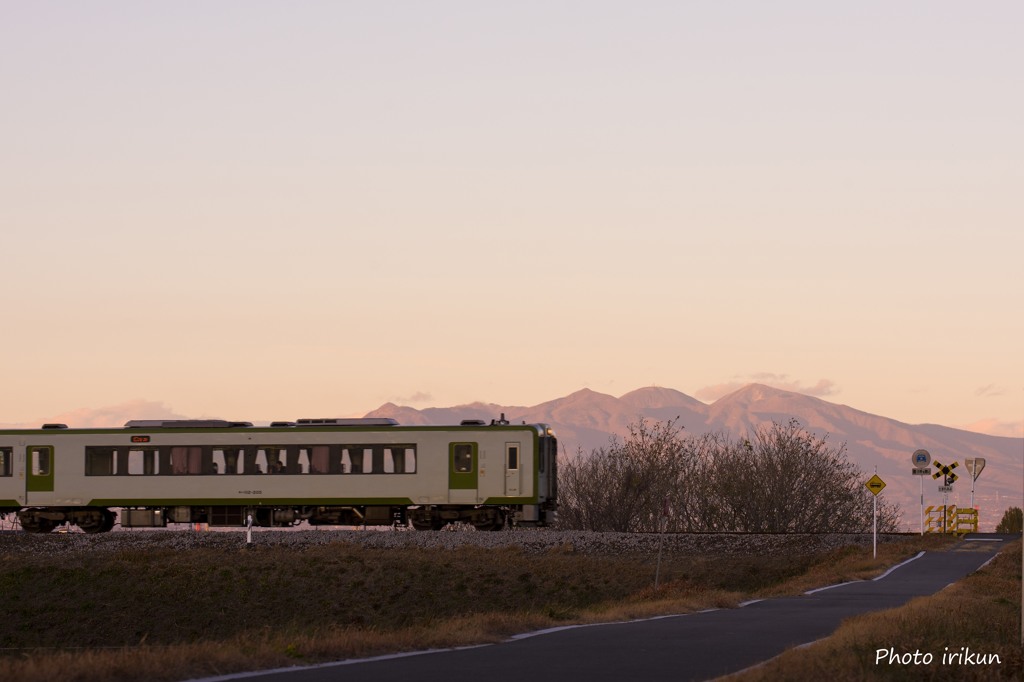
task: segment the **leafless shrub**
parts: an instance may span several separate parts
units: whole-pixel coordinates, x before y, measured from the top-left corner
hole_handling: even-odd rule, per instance
[[[656,530],[664,508],[674,504],[686,509],[688,489],[686,484],[690,453],[674,420],[650,423],[643,419],[629,425],[629,435],[623,442],[614,436],[609,446],[593,451],[588,457],[581,451],[560,469],[560,517],[564,527],[590,530],[628,532]]]
[[[568,528],[605,531],[654,531],[664,527],[672,532],[729,531],[761,533],[865,532],[872,529],[872,500],[861,471],[847,459],[845,444],[833,448],[826,439],[807,432],[796,420],[758,428],[741,441],[716,433],[686,439],[675,420],[651,423],[643,419],[631,425],[625,442],[613,438],[609,447],[596,450],[588,457],[581,452],[562,467],[560,514],[562,524]],[[897,531],[900,506],[879,499],[879,532]]]

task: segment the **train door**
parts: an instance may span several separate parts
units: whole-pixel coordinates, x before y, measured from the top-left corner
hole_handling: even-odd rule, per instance
[[[479,457],[478,444],[474,442],[454,442],[449,444],[449,503],[476,504],[478,496],[478,465]]]
[[[520,496],[521,450],[520,443],[516,442],[507,442],[505,445],[505,496]]]
[[[54,503],[54,448],[50,446],[27,446],[26,451],[26,504],[30,506]]]
[[[8,507],[13,506],[20,506],[24,504],[23,463],[23,455],[19,449],[16,459],[15,447],[0,447],[0,506]]]

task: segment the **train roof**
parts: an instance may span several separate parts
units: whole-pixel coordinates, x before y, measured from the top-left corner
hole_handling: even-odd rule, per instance
[[[366,418],[302,418],[291,421],[274,421],[262,426],[255,426],[251,421],[236,421],[216,419],[149,419],[129,420],[121,427],[71,427],[62,423],[47,423],[38,428],[0,428],[0,433],[19,433],[44,431],[105,432],[126,430],[181,430],[290,429],[379,429],[398,428],[402,430],[415,429],[433,430],[453,428],[508,427],[532,427],[544,434],[553,434],[548,424],[511,424],[502,414],[500,419],[485,420],[469,419],[450,425],[436,424],[401,425],[393,418],[370,417]]]
[[[252,422],[233,421],[210,419],[201,420],[131,420],[125,423],[125,428],[143,428],[147,429],[158,428],[236,428],[254,427]],[[293,421],[277,421],[271,422],[270,427],[346,426],[395,426],[399,423],[391,418],[304,418]]]

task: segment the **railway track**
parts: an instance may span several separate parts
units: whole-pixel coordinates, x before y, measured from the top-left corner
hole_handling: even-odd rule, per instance
[[[680,555],[774,555],[786,553],[812,553],[828,551],[850,544],[871,546],[871,534],[742,534],[732,533],[672,534],[626,533],[533,529],[486,532],[451,530],[431,532],[427,531],[318,529],[314,530],[257,530],[253,531],[251,549],[277,546],[299,551],[309,547],[333,544],[356,544],[373,548],[439,548],[453,550],[465,547],[496,548],[514,547],[531,554],[554,552],[594,555],[653,554],[661,548],[665,553]],[[101,536],[81,533],[52,533],[43,535],[14,532],[0,532],[0,556],[153,550],[193,551],[206,549],[235,550],[248,547],[246,531],[116,530]],[[880,542],[894,541],[903,535],[879,535]]]

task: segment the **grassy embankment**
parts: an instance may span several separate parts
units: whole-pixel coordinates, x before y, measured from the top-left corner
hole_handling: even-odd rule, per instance
[[[872,560],[870,548],[847,548],[820,555],[717,557],[704,555],[666,557],[661,568],[662,588],[653,590],[654,557],[647,555],[590,556],[565,547],[537,556],[512,548],[489,550],[474,548],[381,550],[338,544],[297,551],[270,547],[256,550],[128,551],[105,554],[0,557],[0,679],[44,681],[172,680],[400,651],[499,641],[512,634],[573,622],[599,622],[736,604],[751,597],[800,592],[810,588],[874,575],[884,568],[944,539],[932,537],[879,546],[879,560]],[[869,637],[868,649],[881,639]]]

